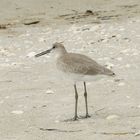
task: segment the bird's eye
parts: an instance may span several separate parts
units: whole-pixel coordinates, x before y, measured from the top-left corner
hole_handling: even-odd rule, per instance
[[[53,50],[54,49],[57,47],[53,46]]]

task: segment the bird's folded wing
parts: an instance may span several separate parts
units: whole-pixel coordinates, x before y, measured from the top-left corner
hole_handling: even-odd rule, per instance
[[[79,54],[74,54],[70,53],[72,54],[65,56],[67,57],[60,58],[60,60],[58,60],[58,65],[59,69],[60,69],[65,72],[67,72],[81,74],[91,75],[102,74],[104,70],[103,68],[104,67],[100,65],[93,60],[86,56]]]

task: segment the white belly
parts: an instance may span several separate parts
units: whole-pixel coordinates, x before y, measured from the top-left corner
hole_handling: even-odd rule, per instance
[[[102,78],[107,76],[103,75],[90,75],[92,76],[88,75],[85,75],[73,73],[69,73],[61,71],[58,70],[58,74],[61,79],[66,80],[64,79],[70,80],[75,82],[82,81],[94,81],[102,79]]]

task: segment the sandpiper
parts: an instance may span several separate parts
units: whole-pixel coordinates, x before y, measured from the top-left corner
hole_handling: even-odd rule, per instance
[[[67,52],[63,44],[61,43],[54,43],[52,48],[49,49],[40,53],[35,55],[35,57],[38,57],[44,55],[53,51],[56,55],[56,65],[58,69],[66,74],[70,75],[74,82],[75,100],[75,111],[74,120],[77,120],[78,118],[77,112],[78,98],[78,94],[76,84],[79,81],[83,81],[84,87],[84,93],[85,101],[86,113],[85,118],[91,117],[90,116],[88,112],[88,105],[87,96],[86,81],[84,80],[88,80],[90,76],[90,78],[94,77],[98,75],[102,75],[113,76],[116,74],[109,69],[97,63],[97,62],[90,58],[84,55],[75,53],[71,53]]]

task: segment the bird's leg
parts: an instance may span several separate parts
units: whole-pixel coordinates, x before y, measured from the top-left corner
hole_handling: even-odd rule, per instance
[[[74,120],[77,120],[78,119],[77,112],[78,99],[78,94],[76,86],[76,84],[74,84],[75,94],[75,111]]]
[[[88,108],[87,95],[86,82],[84,82],[84,94],[85,100],[86,112],[86,116],[85,117],[87,118],[91,116],[88,114]]]

